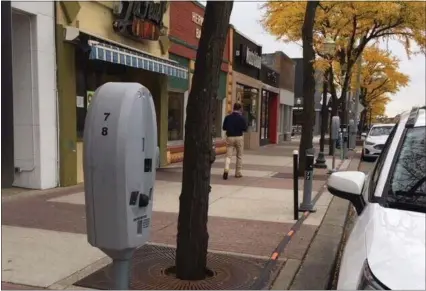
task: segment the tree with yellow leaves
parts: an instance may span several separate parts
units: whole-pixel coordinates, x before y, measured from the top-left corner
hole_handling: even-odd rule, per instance
[[[346,111],[346,98],[341,98],[346,95],[350,85],[350,77],[357,60],[362,54],[367,46],[384,39],[395,39],[402,43],[405,47],[407,54],[418,53],[412,50],[412,43],[418,44],[421,53],[426,53],[426,2],[408,2],[398,1],[390,2],[372,1],[368,2],[346,1],[320,1],[316,15],[314,30],[314,45],[317,55],[325,59],[327,57],[321,53],[324,41],[328,36],[336,42],[336,52],[331,58],[339,63],[340,67],[345,69],[341,70],[342,76],[340,95],[342,109]],[[269,1],[263,5],[264,11],[262,22],[266,30],[285,42],[295,42],[300,43],[301,37],[301,29],[303,21],[306,2],[281,2]],[[330,88],[331,93],[336,92],[333,81]],[[334,79],[333,65],[329,76]],[[343,113],[344,119],[348,116]],[[338,106],[333,106],[334,111]],[[347,120],[342,121],[347,124]]]
[[[364,50],[361,68],[361,82],[360,87],[362,88],[360,96],[360,102],[365,108],[361,115],[360,125],[362,129],[368,120],[370,120],[376,116],[384,114],[386,105],[390,100],[389,95],[397,93],[401,87],[406,87],[410,81],[409,76],[400,72],[399,69],[399,63],[400,61],[389,52],[381,49],[376,46],[368,47]],[[352,91],[356,90],[356,85],[352,82],[351,87]],[[358,71],[359,67],[355,67],[354,74]]]

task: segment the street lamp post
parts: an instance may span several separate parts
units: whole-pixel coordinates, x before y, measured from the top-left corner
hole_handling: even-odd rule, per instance
[[[301,100],[300,98],[296,98],[296,103],[297,107],[296,105],[297,110],[298,122],[300,122],[300,112],[299,112],[301,105]],[[297,133],[299,133],[299,124],[296,124]]]
[[[327,78],[330,78],[331,70],[327,69],[324,75],[323,94],[322,98],[321,117],[321,123],[320,150],[317,157],[316,161],[314,165],[315,168],[327,168],[324,152],[325,135],[327,120],[327,111],[328,107],[327,92],[327,85],[328,81]],[[329,61],[334,53],[335,49],[335,42],[330,38],[326,38],[325,42],[324,40],[323,52]]]
[[[348,105],[350,98],[350,90],[347,89],[345,96],[341,97],[344,98],[344,103],[341,109],[342,120],[341,127],[343,141],[342,139],[341,149],[343,154],[343,159],[347,159],[348,143],[348,118],[349,120],[348,111]],[[342,79],[343,80],[344,80],[347,68],[347,64],[344,64],[341,69]]]

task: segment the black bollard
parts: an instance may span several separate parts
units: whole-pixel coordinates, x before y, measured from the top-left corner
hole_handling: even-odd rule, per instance
[[[298,184],[298,157],[299,155],[297,150],[294,150],[293,153],[293,178],[294,206],[294,220],[298,220],[299,218],[298,211],[299,213],[298,204],[299,204],[298,199],[299,195]]]

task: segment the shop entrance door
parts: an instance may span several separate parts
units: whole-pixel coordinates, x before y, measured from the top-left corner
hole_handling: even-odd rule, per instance
[[[262,92],[261,102],[261,106],[260,127],[260,145],[262,146],[270,143],[269,121],[271,119],[269,118],[270,112],[270,93],[264,90]]]

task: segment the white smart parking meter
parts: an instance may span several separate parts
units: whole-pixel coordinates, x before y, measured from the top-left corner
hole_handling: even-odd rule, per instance
[[[106,83],[96,90],[86,117],[84,133],[84,162],[85,196],[87,223],[87,231],[88,241],[91,245],[100,249],[113,259],[113,270],[115,278],[116,289],[129,289],[129,272],[130,261],[134,250],[147,242],[150,234],[154,187],[156,168],[159,159],[158,155],[156,115],[152,96],[148,89],[137,83]]]

